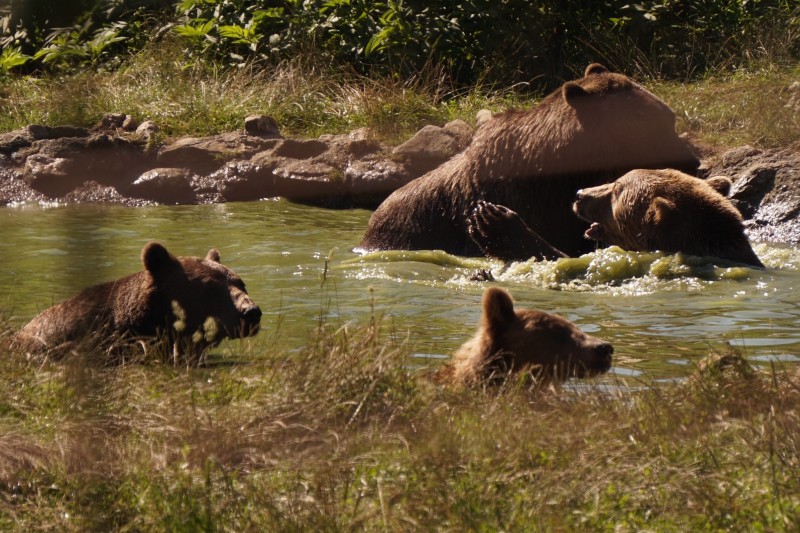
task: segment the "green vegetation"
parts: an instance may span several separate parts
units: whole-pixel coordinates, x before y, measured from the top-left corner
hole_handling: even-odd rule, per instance
[[[13,1],[4,12],[0,7],[0,132],[34,123],[92,126],[107,112],[122,112],[156,121],[165,136],[205,135],[238,129],[247,114],[258,112],[274,115],[284,133],[298,137],[347,132],[366,125],[390,143],[402,140],[424,125],[460,118],[472,122],[477,110],[528,106],[561,81],[578,75],[589,62],[600,61],[645,83],[677,110],[680,130],[709,145],[787,145],[800,134],[796,113],[785,110],[786,86],[798,77],[800,3],[773,0],[713,2],[583,2],[564,10],[562,3],[472,0],[461,2],[365,2],[354,0],[278,0],[266,3],[253,0],[83,0],[65,3],[59,0]]]
[[[568,389],[526,390],[513,381],[501,390],[452,390],[432,385],[424,370],[409,366],[409,344],[379,329],[375,319],[363,327],[322,325],[304,349],[291,354],[235,343],[238,363],[202,369],[175,369],[152,364],[106,368],[93,366],[80,356],[59,364],[35,364],[4,348],[0,372],[5,383],[0,395],[0,527],[6,529],[205,531],[494,530],[792,530],[800,521],[800,391],[796,373],[775,368],[760,374],[731,355],[681,384],[629,382],[619,389]]]
[[[409,360],[410,344],[383,330],[374,317],[366,327],[323,326],[301,351],[291,352],[234,342],[235,363],[188,370],[149,364],[107,368],[93,365],[87,355],[56,364],[28,361],[9,347],[10,334],[0,322],[0,529],[297,531],[380,530],[794,530],[800,521],[800,388],[796,370],[771,369],[762,374],[740,365],[702,371],[684,384],[629,382],[610,390],[595,387],[530,391],[512,382],[501,390],[451,390],[433,385]],[[204,135],[239,129],[246,114],[262,111],[275,117],[286,135],[309,136],[372,127],[386,141],[401,140],[423,125],[461,118],[472,123],[477,110],[528,106],[560,79],[571,78],[593,60],[638,78],[676,109],[679,128],[703,144],[785,146],[800,138],[798,113],[786,109],[786,87],[798,78],[799,3],[793,1],[581,2],[562,12],[564,3],[474,0],[461,2],[168,0],[12,0],[0,37],[0,132],[34,123],[92,126],[107,112],[123,112],[154,120],[166,136]]]
[[[500,90],[485,86],[459,89],[434,70],[406,80],[372,79],[341,68],[303,60],[284,63],[269,71],[247,68],[228,70],[198,65],[185,58],[176,42],[149,46],[114,72],[89,72],[50,77],[19,77],[0,79],[0,131],[7,131],[33,124],[94,126],[106,112],[122,112],[157,122],[166,136],[206,135],[239,129],[248,113],[266,113],[275,117],[285,135],[314,137],[324,133],[345,133],[360,127],[371,127],[384,141],[401,142],[425,124],[440,124],[458,118],[474,124],[475,113],[484,107],[495,111],[534,105],[538,96],[512,88]],[[688,133],[702,144],[725,147],[747,144],[767,147],[786,146],[800,138],[800,123],[796,111],[785,108],[790,96],[787,86],[800,77],[800,68],[765,67],[733,74],[719,74],[691,83],[651,80],[641,80],[676,111],[679,131]]]
[[[6,51],[0,61],[0,68],[60,70],[90,66],[114,67],[120,56],[140,50],[148,41],[170,34],[179,36],[187,54],[204,61],[212,60],[227,65],[274,65],[299,55],[319,57],[326,62],[349,65],[360,74],[404,78],[420,73],[432,64],[444,69],[449,78],[469,87],[485,79],[505,85],[536,80],[538,85],[551,85],[576,66],[598,59],[615,68],[635,69],[636,74],[689,78],[725,68],[738,68],[766,58],[775,62],[797,59],[799,51],[796,38],[800,25],[800,9],[796,1],[776,0],[745,1],[741,0],[687,2],[666,0],[632,3],[622,0],[564,3],[557,0],[521,1],[517,0],[407,1],[319,0],[79,0],[65,4],[62,0],[12,1],[3,20],[0,43]]]

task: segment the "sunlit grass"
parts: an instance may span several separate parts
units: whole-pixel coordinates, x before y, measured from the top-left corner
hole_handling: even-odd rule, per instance
[[[234,364],[187,370],[156,363],[97,367],[78,357],[59,363],[33,363],[5,348],[0,363],[0,526],[4,529],[113,530],[483,530],[694,530],[749,529],[788,530],[800,520],[800,382],[795,368],[754,371],[732,352],[680,384],[639,380],[608,387],[555,388],[533,392],[512,386],[497,390],[456,390],[435,386],[424,371],[409,365],[410,343],[373,314],[361,324],[335,325],[323,322],[304,348],[290,352],[252,345]]]
[[[372,79],[303,58],[266,71],[249,68],[226,70],[190,63],[176,46],[164,41],[143,51],[115,72],[87,72],[59,78],[7,78],[0,81],[0,132],[34,123],[92,126],[107,112],[121,112],[157,122],[166,138],[187,135],[206,135],[242,129],[244,117],[255,112],[275,116],[284,135],[314,137],[324,133],[345,133],[361,127],[370,127],[380,139],[395,143],[403,141],[425,124],[443,124],[458,117],[474,125],[476,112],[485,107],[494,111],[532,106],[540,95],[530,92],[528,85],[505,88],[479,86],[467,89],[453,87],[443,74],[434,68],[411,79]],[[710,76],[701,82],[684,83],[641,80],[677,112],[679,132],[689,132],[697,141],[717,148],[747,144],[770,147],[787,145],[797,140],[800,128],[797,112],[785,108],[789,95],[786,87],[800,76],[799,69],[766,65],[732,74]]]
[[[785,107],[790,98],[789,85],[800,78],[800,69],[796,68],[766,68],[753,72],[742,71],[734,75],[724,75],[712,76],[701,82],[682,84],[663,82],[651,84],[652,90],[660,96],[675,110],[678,120],[678,130],[689,134],[705,144],[718,147],[732,147],[747,144],[760,147],[775,147],[788,146],[800,140],[800,111]]]
[[[312,137],[325,133],[345,133],[360,127],[370,126],[380,138],[397,141],[426,124],[443,123],[458,117],[474,121],[475,112],[484,107],[501,108],[508,99],[509,92],[494,94],[477,89],[466,93],[455,91],[440,74],[433,70],[429,74],[403,80],[371,80],[340,68],[317,64],[300,58],[267,71],[246,68],[222,71],[190,63],[168,42],[143,51],[122,68],[112,73],[89,72],[56,79],[23,78],[0,80],[0,130],[9,130],[33,123],[91,126],[99,122],[104,113],[121,112],[157,122],[165,136],[205,135],[242,129],[244,117],[253,113],[266,113],[276,118],[283,134]]]

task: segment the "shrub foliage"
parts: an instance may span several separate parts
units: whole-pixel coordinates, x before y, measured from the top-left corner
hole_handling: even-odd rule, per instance
[[[713,1],[651,0],[635,3],[624,0],[564,3],[558,0],[464,0],[456,2],[440,0],[78,0],[66,3],[61,0],[11,1],[0,19],[0,71],[32,71],[114,66],[126,53],[135,52],[151,40],[175,34],[190,56],[231,66],[257,63],[266,67],[305,54],[330,62],[351,65],[360,75],[408,77],[434,65],[462,86],[489,81],[503,84],[532,83],[539,88],[574,74],[573,70],[594,60],[645,75],[685,79],[699,76],[711,70],[740,67],[754,61],[790,61],[800,56],[800,2],[784,0],[733,0]]]

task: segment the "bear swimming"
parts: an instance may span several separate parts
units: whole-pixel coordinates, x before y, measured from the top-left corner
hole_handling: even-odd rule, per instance
[[[633,170],[612,183],[578,191],[573,206],[575,214],[592,224],[584,235],[589,239],[615,245],[629,251],[662,251],[670,253],[680,252],[696,256],[710,256],[758,267],[764,267],[754,252],[745,234],[741,214],[720,191],[725,192],[730,189],[730,179],[719,177],[703,180],[669,169],[657,170]]]
[[[211,249],[204,259],[193,257],[175,257],[159,243],[151,242],[144,246],[141,253],[144,270],[114,281],[89,287],[70,299],[46,309],[22,328],[14,338],[15,346],[29,352],[45,352],[56,357],[64,355],[80,341],[86,338],[104,348],[117,347],[144,337],[158,337],[166,341],[176,364],[184,355],[198,360],[206,349],[219,343],[222,339],[255,335],[259,329],[261,310],[250,298],[240,277],[220,263],[219,251]]]
[[[575,325],[561,316],[537,310],[515,309],[509,292],[492,286],[484,292],[480,325],[475,335],[455,352],[452,362],[444,366],[437,375],[437,381],[458,385],[473,384],[504,378],[508,372],[532,372],[539,377],[553,379],[565,379],[569,377],[591,377],[607,372],[611,366],[613,348],[611,344],[584,333]]]
[[[468,234],[468,217],[479,200],[505,206],[517,213],[529,227],[554,248],[571,256],[592,250],[582,235],[586,227],[570,210],[576,190],[610,182],[635,168],[676,168],[693,174],[700,165],[696,155],[676,133],[674,113],[664,102],[625,76],[610,72],[601,65],[593,64],[587,68],[583,78],[566,83],[528,111],[511,111],[494,116],[479,127],[470,145],[452,159],[394,192],[374,211],[359,247],[365,250],[392,249],[440,249],[458,255],[481,255],[481,248]],[[551,253],[548,247],[540,255]]]

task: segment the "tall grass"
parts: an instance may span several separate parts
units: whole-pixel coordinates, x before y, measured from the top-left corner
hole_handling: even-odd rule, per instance
[[[345,133],[364,126],[372,127],[380,137],[395,140],[429,123],[443,123],[457,116],[473,119],[476,112],[483,107],[501,105],[506,95],[485,93],[478,89],[469,93],[456,93],[441,73],[433,69],[429,73],[405,80],[373,80],[338,67],[300,58],[267,71],[250,67],[222,70],[188,61],[176,45],[165,42],[145,50],[120,69],[112,73],[91,72],[56,78],[19,78],[0,81],[0,130],[9,130],[33,123],[93,126],[106,112],[121,112],[156,121],[166,136],[205,135],[241,129],[246,115],[264,112],[276,118],[283,134],[312,137],[325,133]]]
[[[370,127],[380,140],[399,144],[425,124],[442,124],[457,117],[473,124],[476,112],[484,107],[495,111],[533,106],[538,98],[525,84],[507,88],[479,85],[469,89],[457,89],[442,71],[433,67],[409,79],[372,79],[307,58],[298,58],[270,70],[259,70],[253,66],[225,70],[187,60],[177,45],[166,41],[151,45],[114,72],[89,72],[54,78],[0,78],[0,132],[35,124],[94,126],[106,112],[125,112],[142,120],[151,118],[160,126],[163,138],[191,135],[207,135],[241,129],[245,117],[253,112],[274,115],[285,136],[314,137],[324,133],[346,133],[360,127]],[[799,69],[765,64],[754,69],[710,76],[703,80],[687,84],[641,79],[645,84],[677,110],[679,131],[690,133],[697,141],[717,148],[746,144],[769,147],[788,145],[799,137],[797,112],[784,107],[789,100],[788,85],[800,76]]]
[[[236,364],[189,370],[151,365],[96,367],[79,358],[56,364],[37,365],[5,349],[0,364],[0,525],[3,529],[114,530],[268,530],[272,531],[407,530],[712,530],[735,529],[792,530],[800,521],[800,380],[795,368],[754,371],[732,353],[682,383],[620,382],[618,387],[556,388],[532,391],[509,387],[498,390],[453,390],[432,385],[425,373],[408,364],[411,347],[374,317],[362,325],[336,326],[323,323],[305,347],[294,352],[252,350]]]

